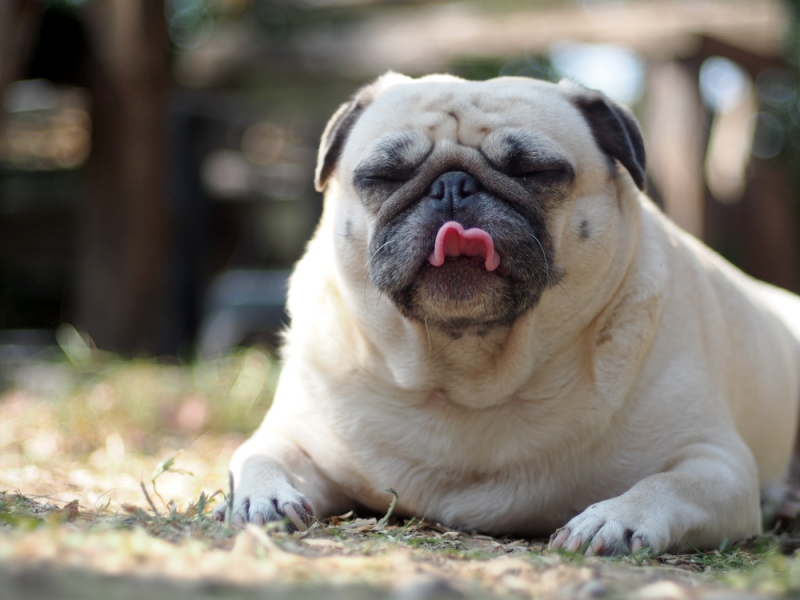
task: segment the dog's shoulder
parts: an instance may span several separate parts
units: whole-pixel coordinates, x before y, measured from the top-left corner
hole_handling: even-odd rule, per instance
[[[285,361],[298,360],[310,366],[317,365],[325,368],[337,364],[339,373],[346,377],[349,370],[348,359],[361,354],[366,340],[359,334],[360,330],[354,323],[354,316],[348,307],[344,288],[337,277],[337,271],[330,247],[331,242],[328,229],[320,227],[309,243],[305,254],[297,264],[289,282],[287,309],[291,322],[289,329],[285,332],[282,353]]]
[[[719,307],[719,316],[727,320],[731,329],[741,328],[749,322],[756,329],[768,328],[784,336],[790,336],[800,344],[800,299],[797,295],[755,279],[742,271],[710,248],[679,228],[664,217],[664,228],[669,240],[673,256],[671,287],[683,289],[693,295],[694,305],[703,308],[705,296],[712,296],[713,306]],[[705,312],[706,318],[712,318],[712,314]]]
[[[620,186],[619,193],[631,196],[623,199],[622,206],[634,205],[637,215],[628,221],[638,226],[637,242],[629,249],[632,253],[627,273],[603,310],[599,312],[593,326],[586,330],[592,334],[592,366],[598,391],[612,404],[620,403],[634,384],[658,331],[671,276],[668,238],[669,233],[665,226],[666,220],[648,198],[635,189],[632,184]]]

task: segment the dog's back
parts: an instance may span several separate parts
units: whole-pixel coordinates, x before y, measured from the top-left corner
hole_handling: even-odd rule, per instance
[[[795,339],[800,347],[800,297],[787,291],[755,280],[755,284],[767,303],[786,325],[789,330],[793,333]],[[798,368],[800,371],[800,364]]]
[[[800,406],[800,297],[750,277],[670,222],[663,219],[674,250],[673,259],[682,266],[673,267],[672,293],[677,293],[692,280],[693,293],[714,296],[710,305],[695,298],[696,321],[699,325],[701,342],[717,350],[703,355],[711,357],[710,372],[716,372],[719,389],[726,391],[726,400],[737,430],[754,454],[762,486],[785,480]],[[683,311],[680,317],[685,322],[692,318]],[[703,306],[714,306],[719,312],[705,310]]]

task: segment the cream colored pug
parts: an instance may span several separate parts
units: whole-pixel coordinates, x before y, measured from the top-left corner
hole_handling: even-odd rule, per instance
[[[645,153],[639,129],[630,112],[598,93],[572,85],[509,77],[476,83],[445,75],[413,79],[390,73],[356,94],[330,121],[320,147],[316,186],[325,190],[324,216],[291,280],[288,304],[292,319],[284,350],[285,362],[275,400],[259,430],[235,453],[231,467],[236,488],[231,513],[236,524],[290,518],[297,523],[362,507],[383,513],[397,490],[397,512],[469,531],[526,536],[552,535],[550,547],[609,554],[649,547],[654,551],[711,548],[756,534],[761,530],[759,490],[786,480],[797,426],[800,395],[800,299],[747,277],[671,223],[643,193]]]

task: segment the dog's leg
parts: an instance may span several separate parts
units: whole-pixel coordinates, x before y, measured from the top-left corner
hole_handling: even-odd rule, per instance
[[[328,515],[343,498],[341,492],[320,472],[308,455],[288,439],[261,431],[235,451],[231,464],[233,486],[232,522],[234,526],[243,526],[247,521],[260,525],[270,521],[278,521],[288,517],[297,529],[304,529],[315,515]],[[223,520],[228,509],[227,503],[215,509],[216,519]]]
[[[671,549],[705,549],[718,546],[725,538],[731,543],[761,532],[758,486],[755,461],[742,442],[740,447],[726,449],[708,444],[696,444],[685,447],[681,453],[683,457],[669,471],[646,477],[620,496],[592,504],[551,537],[550,549],[563,548],[572,551],[584,551],[590,554],[625,554],[648,546],[656,554]]]
[[[763,519],[765,527],[769,528],[775,525],[778,520],[787,523],[796,520],[800,514],[800,423],[798,423],[795,435],[795,441],[786,482],[775,482],[765,487],[761,492]]]

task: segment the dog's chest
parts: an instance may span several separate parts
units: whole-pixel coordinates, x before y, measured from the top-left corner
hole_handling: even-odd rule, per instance
[[[639,474],[623,470],[605,445],[594,442],[602,437],[602,425],[589,419],[586,411],[569,410],[569,403],[550,401],[531,403],[516,399],[484,410],[466,409],[435,395],[420,404],[362,407],[358,417],[347,421],[349,426],[339,431],[354,460],[338,466],[343,471],[330,476],[353,487],[354,499],[377,511],[385,510],[387,487],[399,493],[398,511],[409,516],[423,516],[446,523],[460,523],[481,531],[527,531],[533,534],[551,529],[595,500],[623,492]],[[597,438],[585,435],[590,430]]]

